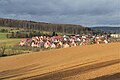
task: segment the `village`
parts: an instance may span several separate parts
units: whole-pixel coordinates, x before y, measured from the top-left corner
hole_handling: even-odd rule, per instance
[[[22,46],[30,46],[34,48],[35,47],[48,49],[49,48],[53,49],[58,48],[63,48],[72,47],[84,45],[99,44],[104,44],[102,43],[106,44],[110,42],[106,35],[98,36],[99,35],[95,36],[87,35],[83,34],[85,35],[81,35],[77,34],[79,35],[72,35],[66,36],[68,35],[58,36],[51,36],[53,37],[49,36],[36,36],[31,38],[23,39],[21,40],[19,45]]]

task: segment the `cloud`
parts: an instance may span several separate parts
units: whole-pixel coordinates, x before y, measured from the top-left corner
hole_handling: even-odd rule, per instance
[[[65,24],[63,23],[79,24],[88,25],[105,24],[116,24],[116,25],[120,24],[120,9],[119,4],[120,6],[120,0],[85,0],[50,0],[0,0],[0,17],[7,18],[24,19],[28,20],[41,21],[52,23],[60,23]]]

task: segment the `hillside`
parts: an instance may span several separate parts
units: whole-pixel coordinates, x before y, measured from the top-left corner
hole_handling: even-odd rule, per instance
[[[103,26],[101,27],[92,27],[93,30],[100,30],[106,32],[119,33],[120,33],[120,27],[111,27],[107,26],[109,27]]]
[[[84,27],[80,25],[66,24],[54,24],[42,22],[38,22],[32,21],[21,20],[7,19],[0,18],[0,26],[7,27],[23,28],[25,29],[32,30],[46,31],[53,32],[55,32],[68,33],[72,34],[87,33],[91,32],[92,31],[91,28]]]
[[[27,54],[14,56],[2,58],[0,60],[0,79],[13,80],[27,80],[25,79],[32,80],[87,80],[85,79],[94,80],[116,80],[120,79],[120,72],[120,68],[118,67],[120,62],[120,58],[119,47],[120,43],[112,43],[108,44],[92,45],[91,45],[75,47],[70,48],[66,48],[55,50],[46,51]]]

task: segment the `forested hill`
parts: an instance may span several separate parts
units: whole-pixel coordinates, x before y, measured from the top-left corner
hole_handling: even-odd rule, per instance
[[[103,26],[101,27],[92,27],[92,29],[96,30],[100,30],[106,32],[119,33],[120,33],[120,27],[111,27],[107,26]]]
[[[80,25],[66,24],[55,24],[40,22],[30,21],[22,20],[8,19],[0,18],[0,26],[6,27],[10,27],[21,28],[34,30],[45,31],[53,32],[53,31],[57,32],[66,33],[73,33],[71,34],[75,33],[73,34],[85,33],[92,32],[91,28],[84,27]]]

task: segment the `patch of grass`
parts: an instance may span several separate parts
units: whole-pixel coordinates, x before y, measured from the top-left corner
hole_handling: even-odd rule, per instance
[[[7,39],[7,36],[6,38],[7,33],[1,33],[0,31],[0,40],[5,39]]]
[[[0,39],[0,44],[6,44],[7,46],[11,46],[19,44],[19,43],[21,39],[17,39],[19,38],[15,39]]]
[[[14,28],[8,27],[4,27],[0,26],[0,29],[8,29],[9,30]]]
[[[10,45],[14,45],[19,43],[21,39],[17,38],[14,39],[8,38],[5,36],[9,33],[1,33],[0,31],[0,45],[3,44]]]
[[[25,29],[19,28],[20,29],[16,28],[8,27],[4,27],[0,26],[0,30],[3,29],[5,29],[9,32],[17,32],[23,30]]]
[[[20,42],[20,39],[19,38],[13,39],[8,38],[5,36],[9,33],[0,33],[0,44],[13,45],[14,45]]]

